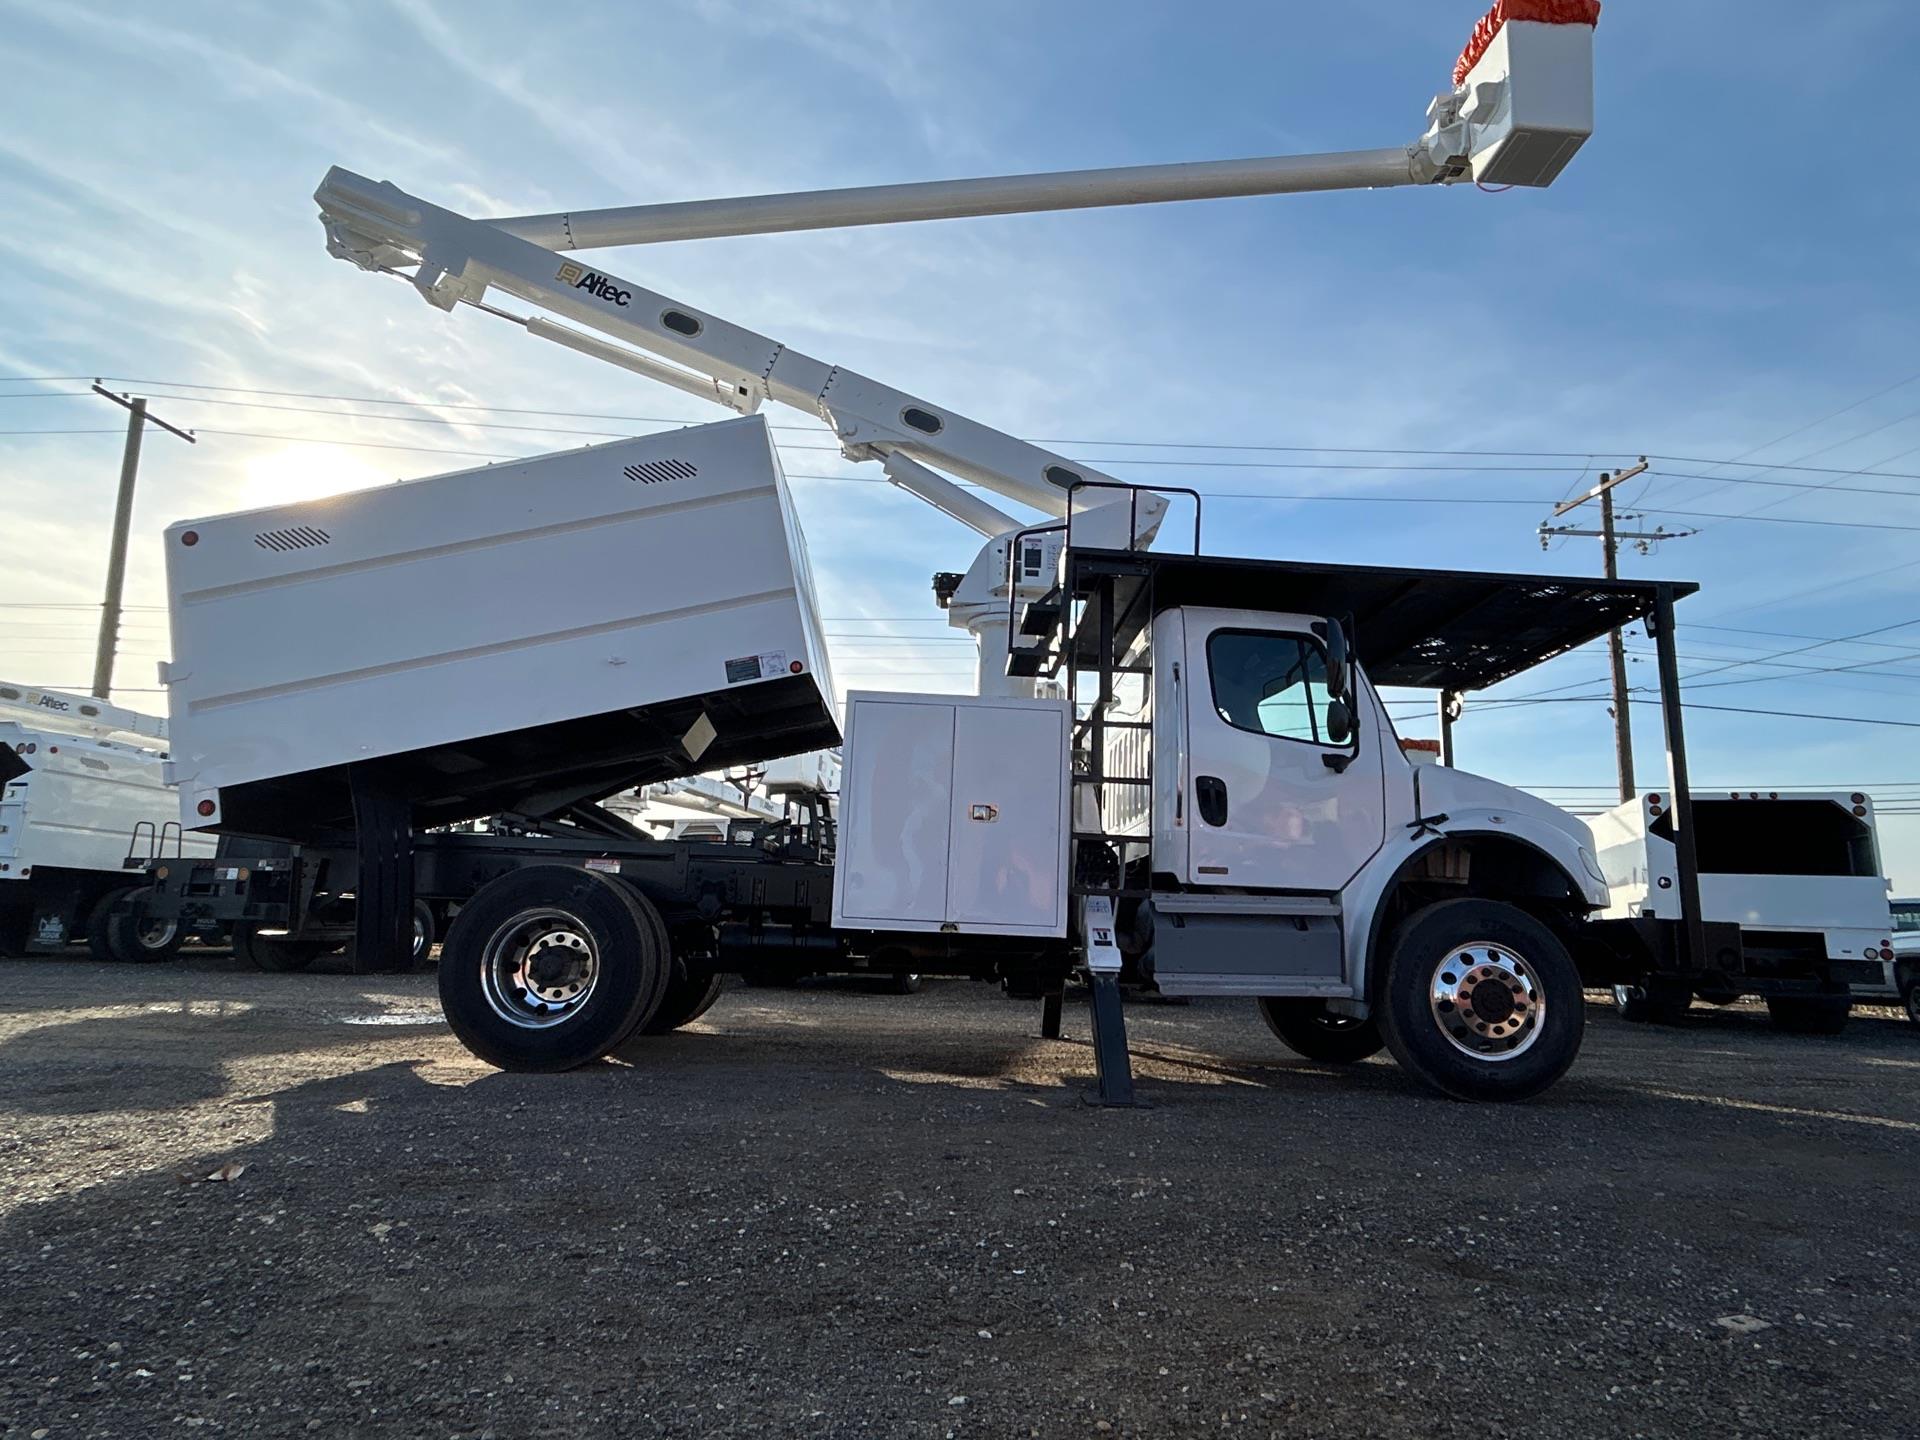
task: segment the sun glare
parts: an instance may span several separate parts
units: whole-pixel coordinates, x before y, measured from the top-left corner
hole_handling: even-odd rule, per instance
[[[246,462],[242,508],[256,508],[316,499],[390,483],[397,477],[334,445],[299,445],[264,453]]]

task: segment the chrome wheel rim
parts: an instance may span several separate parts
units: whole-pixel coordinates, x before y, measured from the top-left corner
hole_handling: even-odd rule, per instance
[[[1516,1059],[1536,1045],[1546,1022],[1546,1001],[1539,978],[1530,963],[1518,952],[1496,943],[1482,941],[1459,946],[1450,951],[1433,972],[1429,997],[1430,1013],[1438,1030],[1457,1051],[1477,1060],[1500,1063]]]
[[[177,931],[177,921],[153,919],[148,921],[136,930],[135,937],[136,942],[143,950],[157,950],[165,948],[172,940]]]
[[[481,984],[488,1006],[505,1022],[521,1029],[543,1029],[567,1022],[589,1003],[600,981],[600,957],[586,925],[570,912],[545,907],[519,912],[496,929],[481,958]]]
[[[426,924],[420,916],[416,914],[413,920],[413,930],[412,953],[416,961],[423,959],[429,947]]]

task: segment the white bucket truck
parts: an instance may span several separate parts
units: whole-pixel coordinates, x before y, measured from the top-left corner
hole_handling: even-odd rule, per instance
[[[743,419],[248,515],[184,522],[166,532],[176,660],[168,674],[188,823],[297,841],[353,871],[359,957],[405,956],[407,908],[420,893],[462,902],[441,954],[441,997],[455,1031],[478,1055],[507,1068],[563,1069],[696,1014],[718,971],[848,956],[910,957],[916,969],[992,977],[1046,1005],[1050,1033],[1069,974],[1089,979],[1103,1101],[1132,1101],[1118,977],[1174,994],[1252,996],[1283,1042],[1322,1061],[1353,1061],[1387,1046],[1414,1075],[1454,1097],[1521,1098],[1549,1086],[1575,1058],[1582,1030],[1581,976],[1570,950],[1608,894],[1583,823],[1505,785],[1405,760],[1375,685],[1421,685],[1450,697],[1494,683],[1632,620],[1654,629],[1672,681],[1672,605],[1690,586],[1214,559],[1190,554],[1152,549],[1178,490],[1146,491],[559,252],[726,234],[1224,196],[1447,183],[1548,185],[1592,130],[1592,7],[1505,5],[1487,19],[1416,143],[1342,154],[969,180],[479,221],[339,169],[317,192],[332,255],[402,277],[439,310],[474,307],[542,338],[731,408]],[[852,695],[839,847],[774,832],[753,849],[642,838],[594,802],[636,784],[835,744],[841,732],[803,545],[759,408],[774,400],[829,423],[844,452],[987,538],[970,569],[934,580],[948,618],[979,641],[978,696]],[[429,833],[429,826],[507,811],[528,822],[515,837]],[[1668,705],[1677,790],[1686,791],[1678,706]],[[979,491],[1050,518],[1027,526]]]

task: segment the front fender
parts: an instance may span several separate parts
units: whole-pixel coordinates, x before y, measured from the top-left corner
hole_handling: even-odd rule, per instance
[[[1509,810],[1473,809],[1452,813],[1437,825],[1410,826],[1391,836],[1365,872],[1348,887],[1342,907],[1345,916],[1344,955],[1347,974],[1353,978],[1355,995],[1368,995],[1370,963],[1380,937],[1380,919],[1395,888],[1427,852],[1451,841],[1491,838],[1516,843],[1536,852],[1562,873],[1571,889],[1592,909],[1604,908],[1610,898],[1607,886],[1596,873],[1597,863],[1577,838],[1560,828]]]

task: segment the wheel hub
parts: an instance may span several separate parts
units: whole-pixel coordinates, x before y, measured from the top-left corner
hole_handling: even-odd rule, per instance
[[[1496,1062],[1515,1059],[1536,1044],[1546,1020],[1546,1001],[1537,975],[1523,955],[1494,942],[1476,942],[1453,949],[1435,969],[1430,989],[1430,1012],[1438,1029],[1456,1049],[1477,1059]]]
[[[161,950],[171,942],[177,929],[177,922],[170,920],[150,919],[138,929],[137,942],[144,950]]]
[[[483,991],[490,1007],[505,1021],[522,1028],[544,1028],[566,1021],[587,1003],[598,984],[600,966],[597,951],[585,925],[575,916],[554,910],[523,911],[499,927],[488,943],[481,961]]]

